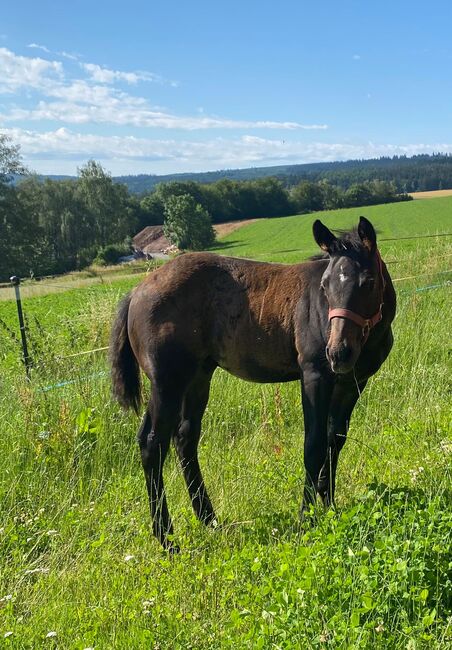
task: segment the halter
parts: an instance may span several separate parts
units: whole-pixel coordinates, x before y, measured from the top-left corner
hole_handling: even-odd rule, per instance
[[[350,310],[342,308],[329,309],[328,316],[328,320],[329,322],[336,317],[342,318],[350,320],[362,328],[362,344],[364,345],[368,338],[371,329],[382,319],[383,297],[385,286],[385,282],[383,274],[383,265],[381,256],[379,251],[377,248],[376,253],[377,263],[381,282],[380,305],[378,310],[372,317],[367,319],[356,313]]]

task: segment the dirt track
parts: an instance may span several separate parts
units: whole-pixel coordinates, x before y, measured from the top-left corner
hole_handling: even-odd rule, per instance
[[[232,232],[245,225],[255,222],[258,219],[248,219],[246,220],[236,221],[219,224],[214,225],[214,229],[218,237],[222,237],[227,235]]]

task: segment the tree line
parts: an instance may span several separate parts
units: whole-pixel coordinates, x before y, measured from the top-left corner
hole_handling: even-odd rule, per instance
[[[408,192],[427,191],[452,188],[452,154],[420,154],[410,157],[405,155],[385,156],[379,158],[289,165],[240,169],[229,169],[210,172],[157,175],[146,174],[118,176],[115,181],[126,184],[130,192],[140,195],[148,194],[159,184],[174,181],[195,181],[203,184],[216,182],[225,179],[240,181],[269,177],[277,178],[286,187],[290,188],[304,180],[315,182],[325,180],[344,189],[355,183],[376,180],[394,181],[398,193]]]
[[[8,279],[11,274],[22,276],[56,274],[86,267],[111,244],[120,244],[125,255],[131,246],[126,244],[126,239],[135,233],[139,203],[131,198],[125,186],[114,183],[111,178],[97,162],[89,161],[79,172],[78,179],[69,181],[56,181],[46,180],[42,182],[33,176],[27,177],[15,186],[8,182],[7,177],[0,178],[0,280]]]
[[[111,262],[131,251],[131,237],[148,225],[165,225],[165,232],[171,241],[182,248],[205,248],[213,242],[214,236],[211,224],[248,218],[273,217],[344,207],[361,206],[408,199],[407,195],[399,195],[393,182],[375,180],[352,184],[346,189],[325,181],[302,181],[288,189],[281,180],[269,177],[245,181],[222,180],[207,184],[190,181],[178,181],[159,184],[152,193],[140,198],[130,193],[125,185],[116,183],[100,164],[92,160],[78,170],[78,178],[57,181],[26,174],[21,162],[19,149],[5,136],[0,134],[0,281],[5,281],[13,274],[23,276],[56,274],[86,267],[94,261]],[[18,175],[23,177],[19,183],[11,182]]]
[[[175,181],[158,185],[155,190],[140,201],[141,215],[141,225],[158,225],[162,223],[166,203],[171,196],[189,195],[210,214],[212,223],[264,217],[268,218],[342,208],[363,206],[409,200],[410,196],[398,193],[394,183],[376,180],[353,184],[345,190],[326,181],[315,182],[309,181],[302,181],[290,189],[286,188],[280,180],[271,177],[249,181],[233,181],[225,179],[209,184],[203,184],[192,181]]]

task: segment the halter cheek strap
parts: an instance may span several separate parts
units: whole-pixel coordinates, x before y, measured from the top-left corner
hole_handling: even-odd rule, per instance
[[[383,272],[382,259],[380,253],[377,248],[376,254],[381,284],[380,303],[378,311],[370,318],[365,318],[353,311],[343,308],[330,309],[328,313],[328,320],[330,321],[336,317],[343,318],[351,321],[361,327],[362,331],[363,344],[367,341],[370,331],[382,318],[383,298],[385,283]]]

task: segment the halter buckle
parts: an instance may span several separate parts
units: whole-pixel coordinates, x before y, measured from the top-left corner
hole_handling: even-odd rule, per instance
[[[365,341],[366,341],[370,333],[370,331],[372,327],[372,323],[370,319],[367,319],[364,324],[362,330],[362,336],[364,340]]]

